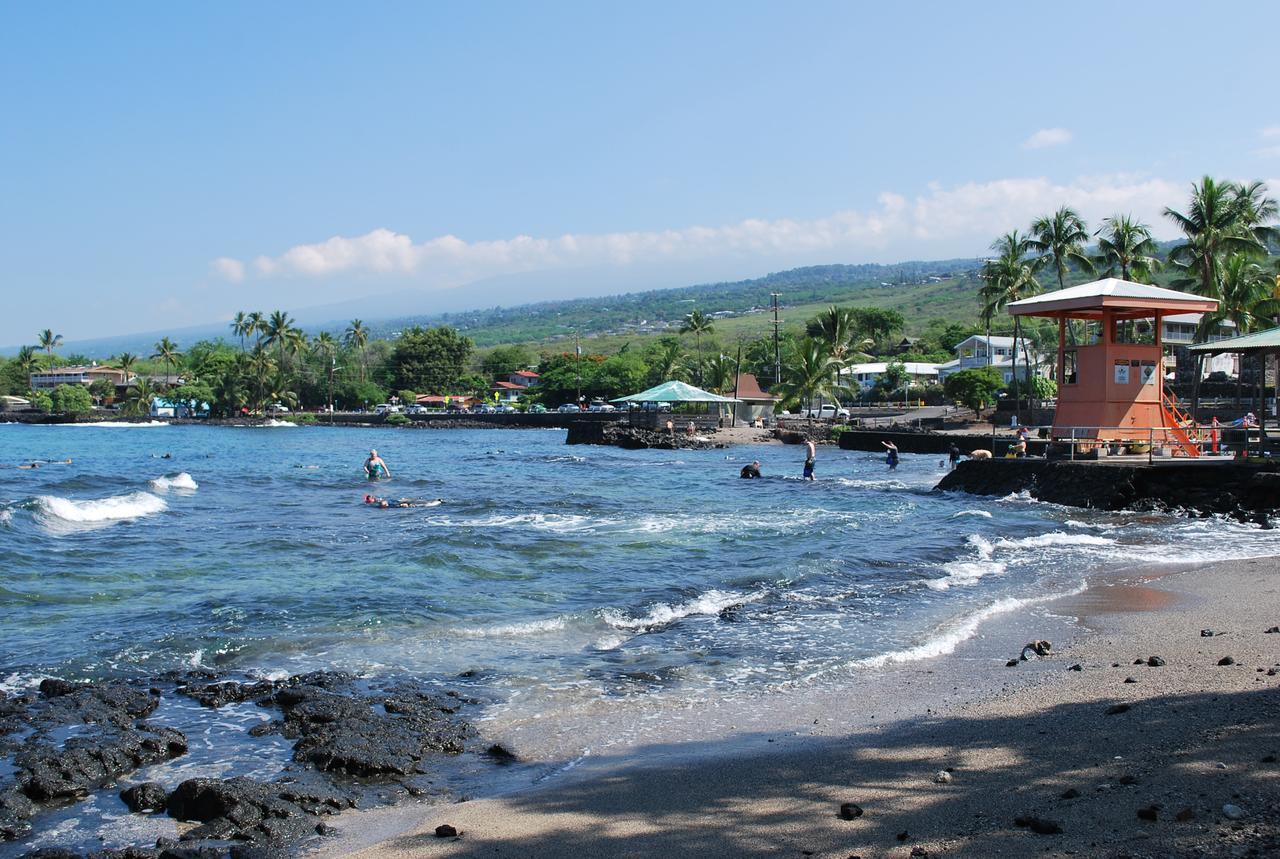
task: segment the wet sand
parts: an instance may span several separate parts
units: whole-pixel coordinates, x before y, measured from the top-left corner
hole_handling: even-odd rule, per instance
[[[1280,558],[1266,558],[1201,568],[1136,583],[1096,587],[1052,605],[1056,616],[1079,631],[1042,660],[1006,667],[977,642],[953,654],[887,673],[869,700],[849,700],[843,729],[742,734],[732,741],[646,748],[511,796],[419,809],[401,809],[344,819],[348,836],[328,846],[325,855],[489,857],[674,856],[918,856],[1061,856],[1276,855],[1280,849],[1280,635],[1264,631],[1280,624]],[[1004,645],[1054,625],[1034,611],[1007,624]],[[823,724],[839,725],[840,702],[813,702]],[[865,715],[868,707],[893,715],[882,727]],[[462,831],[458,839],[435,836],[442,823]]]

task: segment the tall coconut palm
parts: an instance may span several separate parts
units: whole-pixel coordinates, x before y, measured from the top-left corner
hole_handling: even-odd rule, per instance
[[[1075,265],[1087,273],[1093,273],[1094,267],[1084,250],[1089,238],[1085,222],[1073,209],[1063,206],[1051,215],[1038,218],[1032,223],[1027,245],[1028,250],[1039,255],[1038,265],[1042,267],[1052,267],[1056,275],[1059,289],[1065,288],[1065,277],[1070,266]]]
[[[262,336],[265,332],[266,318],[261,311],[254,311],[248,314],[247,321],[246,336],[255,335],[257,340],[261,342]]]
[[[1248,334],[1256,328],[1267,326],[1280,310],[1280,301],[1275,294],[1273,278],[1254,259],[1253,255],[1238,253],[1227,257],[1219,266],[1219,306],[1214,312],[1204,314],[1197,332],[1197,339],[1203,341],[1225,320],[1234,323],[1238,334]],[[1236,400],[1238,405],[1241,398],[1243,366],[1236,380]]]
[[[655,385],[667,381],[677,380],[683,381],[685,377],[685,356],[683,347],[677,338],[671,337],[664,337],[659,340],[649,358],[650,374],[650,382]]]
[[[271,381],[277,372],[278,366],[272,356],[263,343],[259,343],[249,354],[245,367],[245,373],[257,393],[254,403],[257,411],[265,410],[267,399],[267,388],[271,386]]]
[[[53,333],[52,329],[45,329],[38,334],[38,344],[40,348],[45,350],[51,366],[52,360],[53,350],[62,345],[63,341],[62,335]]]
[[[981,315],[987,327],[987,352],[991,354],[990,325],[995,315],[1004,311],[1008,304],[1040,293],[1043,289],[1035,276],[1036,265],[1026,254],[1038,249],[1035,240],[1018,234],[1015,230],[996,240],[991,247],[998,253],[998,257],[986,261],[980,275],[984,283],[979,294],[983,304]],[[1016,364],[1019,348],[1023,349],[1028,383],[1030,387],[1031,366],[1030,353],[1021,337],[1020,317],[1014,316],[1014,346],[1011,357],[1013,390],[1016,403],[1018,396],[1018,385]]]
[[[777,391],[782,397],[782,404],[786,406],[810,403],[815,399],[837,399],[838,385],[836,381],[836,371],[839,364],[831,355],[823,341],[810,337],[806,337],[795,343],[783,367],[783,380]]]
[[[241,353],[245,348],[245,337],[253,332],[253,324],[249,315],[242,311],[238,311],[230,324],[233,334],[239,337]]]
[[[681,333],[694,333],[698,358],[698,379],[699,387],[703,385],[703,373],[701,343],[701,337],[713,333],[713,323],[710,317],[701,311],[695,309],[685,316],[680,329]]]
[[[333,335],[326,331],[320,331],[311,341],[311,351],[318,357],[327,362],[336,356],[339,345]]]
[[[126,383],[128,382],[140,357],[130,352],[122,352],[116,360],[124,374]]]
[[[1150,283],[1152,274],[1160,268],[1160,260],[1153,255],[1158,251],[1148,225],[1133,220],[1131,216],[1118,214],[1103,220],[1103,225],[1095,234],[1098,238],[1098,253],[1096,264],[1108,278],[1118,275],[1124,280],[1141,283]]]
[[[1248,205],[1235,186],[1228,182],[1218,182],[1206,175],[1198,185],[1193,185],[1191,198],[1185,214],[1166,207],[1163,214],[1174,222],[1186,237],[1186,241],[1172,249],[1168,256],[1170,263],[1187,275],[1183,282],[1202,296],[1217,298],[1221,293],[1220,268],[1226,256],[1236,253],[1265,255],[1265,247],[1250,230]]]
[[[265,326],[263,330],[263,343],[268,346],[275,346],[277,353],[277,361],[282,364],[288,336],[294,324],[294,320],[285,311],[277,310],[272,312],[265,322]]]
[[[166,367],[166,376],[171,378],[175,375],[173,371],[182,354],[178,349],[177,345],[166,336],[154,345],[155,351],[150,357],[154,359],[158,358],[163,361]]]
[[[361,319],[353,319],[345,331],[345,341],[347,345],[357,351],[359,358],[359,377],[362,384],[365,380],[366,365],[365,358],[365,351],[368,341],[368,333]]]
[[[1240,206],[1242,225],[1265,247],[1270,247],[1280,241],[1280,230],[1273,224],[1280,216],[1280,206],[1275,198],[1267,196],[1267,187],[1261,180],[1233,185],[1236,203]]]

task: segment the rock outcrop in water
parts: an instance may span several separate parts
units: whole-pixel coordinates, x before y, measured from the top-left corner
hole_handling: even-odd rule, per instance
[[[631,426],[624,423],[610,423],[580,421],[569,424],[566,444],[610,445],[627,449],[706,449],[721,448],[726,446],[714,440],[714,430],[700,430],[699,435],[689,436],[683,432],[670,433],[666,431]]]
[[[280,716],[249,731],[247,741],[273,733],[293,740],[293,761],[277,779],[269,782],[246,777],[188,779],[170,789],[154,780],[119,791],[120,801],[139,814],[163,811],[175,819],[199,824],[183,832],[180,846],[128,848],[128,856],[227,855],[228,843],[251,845],[276,854],[304,838],[332,830],[323,818],[367,801],[389,801],[400,795],[422,795],[443,756],[463,754],[476,731],[459,713],[470,701],[450,693],[438,696],[407,680],[377,689],[340,672],[318,672],[276,681],[238,682],[206,671],[163,677],[147,687],[122,683],[82,684],[46,679],[38,692],[0,699],[0,757],[12,755],[15,774],[0,781],[0,839],[14,839],[28,834],[43,808],[82,799],[144,766],[169,760],[187,752],[186,738],[177,729],[150,723],[166,689],[208,707],[210,721],[219,719],[219,708],[250,701]],[[231,855],[250,855],[237,848]]]
[[[1272,464],[1186,462],[1151,465],[1114,465],[1109,463],[1058,461],[1034,459],[965,460],[936,486],[941,490],[959,490],[973,494],[1002,496],[1025,491],[1038,500],[1071,506],[1110,510],[1181,510],[1203,515],[1225,515],[1266,525],[1280,514],[1280,466]]]

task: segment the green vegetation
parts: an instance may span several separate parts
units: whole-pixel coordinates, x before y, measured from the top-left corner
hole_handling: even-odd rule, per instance
[[[1004,384],[999,372],[993,368],[984,367],[962,370],[949,375],[944,384],[945,395],[955,402],[966,406],[975,412],[975,417],[980,417],[981,410],[991,404]]]

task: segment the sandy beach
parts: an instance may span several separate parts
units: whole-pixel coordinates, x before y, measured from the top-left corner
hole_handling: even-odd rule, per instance
[[[327,846],[323,855],[468,857],[697,856],[1219,856],[1276,855],[1280,840],[1280,635],[1265,631],[1280,625],[1280,558],[1263,558],[1096,586],[1047,607],[1059,623],[1051,656],[1008,667],[991,657],[993,643],[1007,649],[1054,626],[1046,611],[1022,613],[946,656],[885,671],[871,698],[847,699],[849,719],[840,720],[840,701],[812,702],[822,724],[811,731],[747,732],[731,741],[643,748],[623,760],[550,779],[543,786],[508,796],[419,809],[390,809],[344,818],[342,836]],[[455,827],[460,837],[437,837],[440,825]]]

